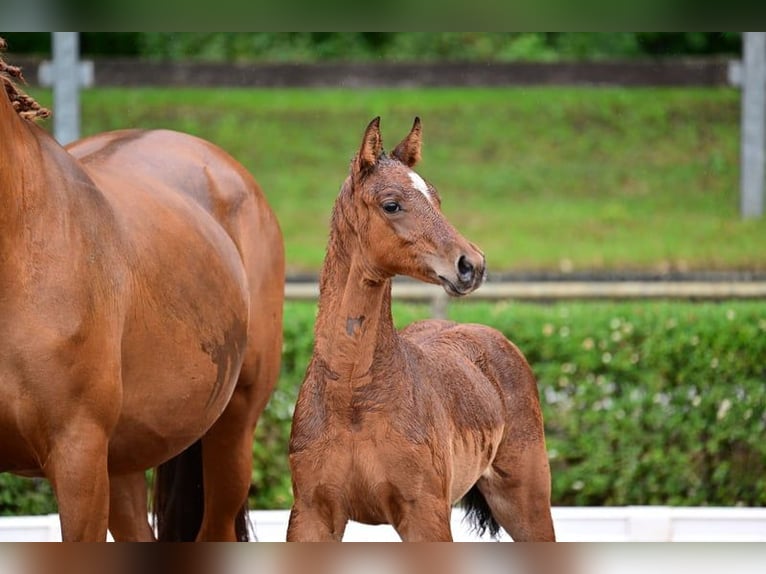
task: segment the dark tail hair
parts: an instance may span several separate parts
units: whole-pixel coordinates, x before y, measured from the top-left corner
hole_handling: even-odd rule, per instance
[[[202,443],[200,439],[178,455],[156,468],[154,479],[154,518],[157,530],[157,540],[162,541],[175,542],[194,541],[201,526],[204,508],[204,493],[202,457]],[[247,503],[237,514],[235,525],[237,541],[249,541]]]
[[[491,510],[484,496],[475,484],[464,496],[461,500],[459,506],[465,510],[465,516],[464,520],[469,523],[472,531],[481,536],[488,530],[492,539],[497,539],[500,531],[500,526],[492,514]]]

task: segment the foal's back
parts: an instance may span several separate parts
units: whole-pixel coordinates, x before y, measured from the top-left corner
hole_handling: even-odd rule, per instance
[[[474,424],[491,416],[503,426],[505,433],[521,434],[539,440],[541,436],[541,420],[536,379],[523,353],[498,330],[481,324],[459,323],[442,320],[427,320],[411,324],[401,331],[400,335],[419,349],[427,359],[431,371],[427,384],[434,387],[441,401],[456,415],[462,415],[456,420],[466,425]],[[486,405],[491,405],[490,410],[485,410]]]

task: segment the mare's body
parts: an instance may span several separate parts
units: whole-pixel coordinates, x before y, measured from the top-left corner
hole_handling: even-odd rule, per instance
[[[284,270],[282,239],[276,220],[255,180],[225,152],[203,140],[177,132],[132,130],[97,135],[63,149],[45,132],[23,116],[0,93],[0,191],[2,195],[0,253],[0,341],[0,470],[50,478],[58,501],[64,540],[104,540],[108,526],[117,540],[151,539],[154,535],[146,519],[147,494],[143,471],[181,455],[158,471],[158,491],[173,484],[174,494],[158,492],[161,538],[242,539],[251,468],[251,444],[254,427],[276,381],[279,369]],[[188,460],[192,472],[167,478],[181,460]],[[183,498],[188,481],[197,500]],[[13,83],[2,75],[2,82],[9,94]]]

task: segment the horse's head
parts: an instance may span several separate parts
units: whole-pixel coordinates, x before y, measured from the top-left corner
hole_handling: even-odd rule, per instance
[[[480,286],[485,277],[485,257],[479,249],[460,235],[440,211],[441,200],[435,188],[412,170],[421,155],[421,123],[417,117],[410,132],[388,156],[383,152],[379,118],[375,118],[366,129],[360,149],[352,163],[350,175],[339,196],[336,217],[342,214],[348,226],[352,228],[361,248],[362,263],[372,277],[387,278],[399,274],[442,286],[449,295],[458,296],[468,294]]]

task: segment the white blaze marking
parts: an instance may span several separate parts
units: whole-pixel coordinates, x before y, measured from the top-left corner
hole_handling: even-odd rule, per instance
[[[413,171],[410,171],[408,174],[411,180],[414,187],[423,194],[430,203],[433,203],[433,201],[429,191],[426,183],[423,178]]]

